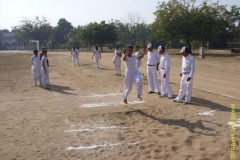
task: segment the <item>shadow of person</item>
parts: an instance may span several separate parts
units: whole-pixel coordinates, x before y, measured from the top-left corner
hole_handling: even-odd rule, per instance
[[[141,110],[135,110],[135,112],[136,112],[143,116],[159,122],[163,124],[172,125],[176,126],[183,127],[187,128],[189,132],[193,133],[197,133],[202,134],[208,136],[215,136],[219,134],[209,133],[209,134],[207,133],[194,131],[195,128],[198,128],[205,131],[214,131],[214,129],[212,128],[207,127],[203,125],[203,122],[205,122],[213,124],[220,126],[223,126],[220,124],[214,123],[209,121],[201,120],[196,121],[198,122],[192,123],[191,122],[184,120],[186,119],[162,119],[146,113]]]
[[[99,67],[99,69],[104,70],[114,70],[116,69],[107,68]]]
[[[75,94],[67,92],[67,91],[71,91],[76,89],[71,89],[71,88],[67,86],[63,86],[55,85],[51,84],[50,87],[49,91],[56,92],[63,94],[70,95],[78,95],[76,94]]]
[[[231,105],[227,106],[222,105],[211,101],[209,100],[196,97],[192,97],[191,100],[191,104],[198,106],[202,106],[207,107],[213,110],[217,110],[231,112]],[[237,109],[236,107],[235,112],[240,112],[240,109]]]

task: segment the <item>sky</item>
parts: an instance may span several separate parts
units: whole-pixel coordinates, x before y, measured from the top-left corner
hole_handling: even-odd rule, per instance
[[[20,21],[24,19],[24,18],[33,19],[37,16],[41,17],[43,16],[47,18],[52,26],[57,26],[57,23],[60,18],[64,18],[71,23],[75,28],[79,25],[83,26],[91,22],[100,22],[104,20],[107,22],[112,19],[117,20],[128,20],[127,15],[130,13],[134,13],[138,15],[143,19],[145,23],[150,23],[154,22],[155,17],[153,13],[157,10],[158,2],[163,2],[164,0],[4,0],[0,0],[0,29],[6,29],[10,30],[14,26],[21,25]],[[220,0],[220,4],[227,5],[236,5],[240,7],[240,0]],[[215,2],[214,0],[211,2]]]

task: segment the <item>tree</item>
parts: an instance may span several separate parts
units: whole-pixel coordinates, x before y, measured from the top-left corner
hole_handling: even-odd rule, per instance
[[[54,33],[55,41],[58,43],[62,44],[66,44],[68,41],[68,39],[66,39],[66,36],[73,28],[72,24],[65,19],[66,18],[63,18],[59,19],[57,26],[57,27],[54,28]]]
[[[12,32],[14,32],[16,36],[16,40],[19,42],[24,42],[25,44],[29,42],[30,38],[31,39],[39,40],[41,45],[47,42],[52,32],[52,27],[46,17],[42,17],[42,19],[40,19],[37,15],[36,18],[32,20],[30,19],[24,18],[24,20],[20,21],[22,24],[18,26],[16,26],[12,28]]]
[[[81,42],[85,44],[95,45],[99,45],[101,47],[101,51],[103,51],[102,47],[104,43],[105,44],[111,43],[117,40],[116,28],[114,25],[105,23],[105,21],[100,22],[99,24],[95,22],[87,25],[83,28],[82,29],[78,34],[79,39],[81,39]]]
[[[165,39],[169,41],[182,41],[188,45],[191,50],[191,41],[200,41],[203,46],[203,42],[210,41],[213,35],[216,31],[220,31],[225,30],[230,26],[229,20],[228,20],[230,13],[227,11],[226,6],[220,5],[219,6],[219,2],[208,4],[208,1],[204,1],[198,5],[196,5],[197,0],[171,0],[167,2],[169,3],[164,2],[160,3],[157,10],[154,14],[156,15],[156,19],[152,26],[153,31],[158,39]]]

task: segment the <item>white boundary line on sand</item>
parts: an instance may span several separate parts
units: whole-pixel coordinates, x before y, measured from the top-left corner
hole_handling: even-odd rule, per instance
[[[121,127],[115,126],[112,126],[108,127],[97,127],[89,128],[74,130],[67,130],[64,132],[82,132],[87,131],[91,132],[96,130],[100,130],[115,129],[126,129],[129,127]]]
[[[236,97],[224,94],[212,91],[199,88],[195,87],[192,88],[196,89],[210,93],[219,95],[229,98],[240,100],[240,98],[238,97]],[[173,83],[181,85],[180,84],[180,83],[172,81],[170,82]]]
[[[89,150],[98,148],[103,147],[112,147],[124,145],[123,143],[111,143],[113,144],[109,144],[97,145],[85,146],[71,147],[66,148],[66,150]],[[135,145],[140,143],[140,141],[136,142],[130,143],[126,143],[126,145]]]
[[[125,105],[125,103],[121,102],[107,102],[105,103],[91,103],[83,104],[79,107],[85,108],[100,107],[108,106],[113,105]],[[141,101],[133,101],[127,103],[129,104],[138,104],[145,103],[147,102],[143,100]]]
[[[237,119],[236,120],[236,124],[233,126],[237,127],[240,127],[240,118],[239,118]],[[234,125],[232,123],[232,121],[230,122],[226,123],[230,126]]]
[[[214,112],[218,111],[220,109],[215,109],[217,110],[212,110],[204,112],[199,112],[198,115],[209,116],[213,116]]]

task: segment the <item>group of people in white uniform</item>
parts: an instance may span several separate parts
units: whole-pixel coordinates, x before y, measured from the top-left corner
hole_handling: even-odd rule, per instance
[[[137,98],[142,99],[143,82],[142,84],[143,75],[139,69],[142,63],[141,60],[144,56],[147,53],[147,78],[148,82],[149,90],[148,94],[156,93],[161,97],[159,98],[167,97],[170,99],[175,98],[169,81],[170,75],[170,57],[163,46],[159,46],[158,50],[154,50],[152,44],[147,44],[148,51],[146,53],[146,48],[143,48],[142,54],[137,45],[135,49],[135,54],[133,54],[134,50],[133,46],[127,45],[122,59],[122,53],[118,46],[116,46],[116,50],[114,52],[114,56],[112,60],[116,71],[116,75],[121,76],[121,58],[124,62],[126,67],[123,92],[124,103],[128,103],[127,98],[132,89],[133,83],[136,83],[137,93]],[[173,102],[181,103],[184,96],[185,96],[185,104],[189,104],[191,102],[192,90],[193,79],[195,71],[195,61],[194,57],[190,53],[189,47],[183,47],[179,53],[183,55],[182,60],[182,66],[180,70],[181,81],[180,90],[178,95]],[[38,79],[40,84],[44,88],[46,88],[46,85],[49,84],[49,63],[47,55],[47,51],[45,47],[39,55],[37,50],[34,50],[34,54],[31,58],[30,62],[32,65],[32,71],[34,83],[35,87]],[[95,46],[92,58],[95,63],[97,68],[99,68],[99,61],[101,58],[101,53],[98,48],[98,46]],[[79,58],[79,48],[74,46],[71,50],[71,54],[74,65],[79,63],[78,56]],[[158,75],[158,70],[159,70],[161,82],[161,86],[159,88]]]
[[[47,85],[50,84],[49,79],[49,63],[47,55],[47,51],[44,47],[39,55],[38,50],[33,50],[34,54],[31,58],[30,60],[31,66],[31,70],[33,77],[34,82],[34,86],[36,86],[38,80],[41,87],[48,90]]]
[[[170,57],[168,53],[166,53],[164,46],[159,46],[157,51],[153,49],[152,44],[147,45],[148,50],[147,57],[147,76],[149,88],[148,94],[156,93],[161,97],[159,98],[167,97],[171,99],[175,98],[169,81],[170,75]],[[123,55],[123,60],[125,64],[126,68],[123,93],[124,103],[128,103],[126,98],[131,91],[133,83],[136,83],[137,93],[137,98],[142,99],[141,97],[143,88],[142,78],[142,74],[139,70],[139,66],[141,65],[141,60],[146,53],[146,48],[143,49],[143,53],[139,53],[139,48],[140,47],[136,46],[136,52],[137,53],[133,54],[133,46],[127,46],[126,49],[124,57]],[[182,60],[182,66],[180,71],[181,81],[180,90],[178,96],[172,102],[182,103],[182,99],[185,95],[185,104],[189,104],[191,102],[192,90],[193,78],[195,71],[195,62],[194,58],[190,53],[189,48],[183,47],[179,53],[183,55]],[[159,69],[161,81],[161,87],[159,88],[158,78],[157,73]],[[119,55],[120,51],[118,46],[117,46],[113,56]],[[160,63],[160,68],[158,67]]]

